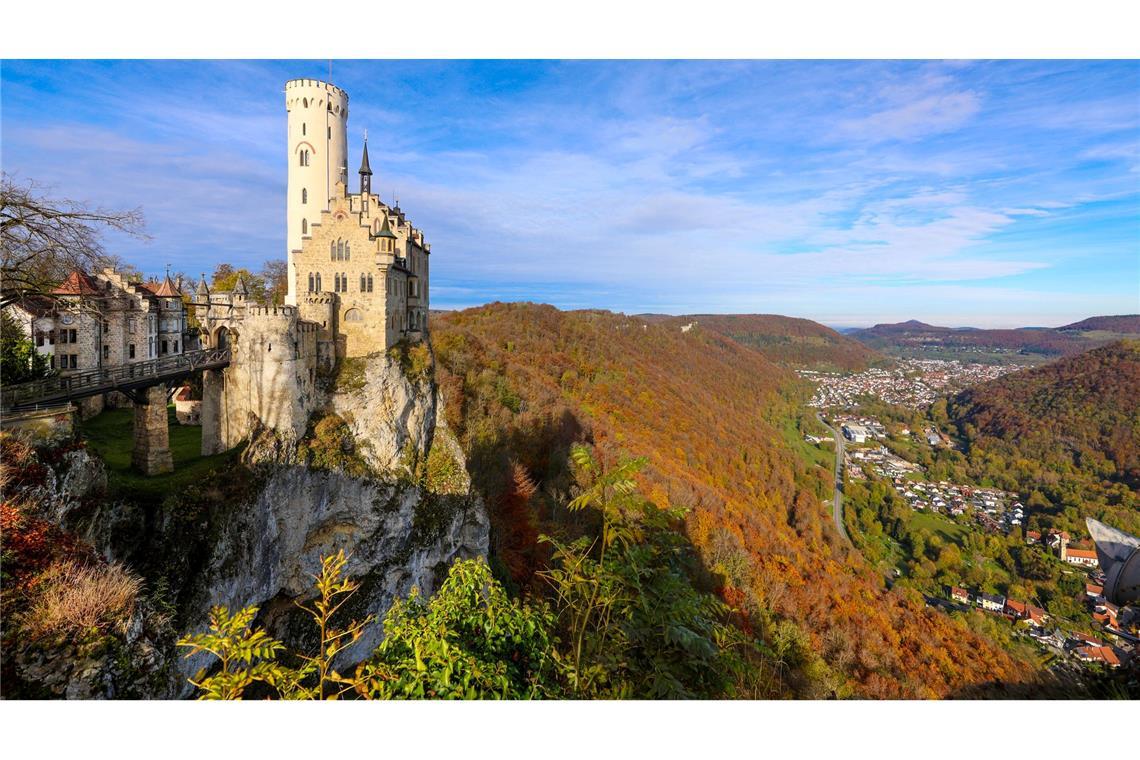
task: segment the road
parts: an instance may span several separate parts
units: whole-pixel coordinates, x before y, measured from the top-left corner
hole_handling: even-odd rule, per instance
[[[829,425],[824,420],[821,413],[817,413],[817,418],[824,427],[831,431],[835,443],[836,457],[834,469],[834,489],[833,514],[836,527],[840,534],[848,543],[852,543],[846,530],[843,515],[842,499],[843,475],[844,441],[842,433]]]

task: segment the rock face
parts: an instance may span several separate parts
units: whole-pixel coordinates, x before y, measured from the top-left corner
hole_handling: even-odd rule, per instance
[[[299,647],[311,642],[315,630],[295,612],[294,602],[313,596],[313,576],[319,572],[322,558],[343,549],[350,558],[345,572],[362,583],[352,612],[359,618],[372,613],[377,618],[360,641],[342,655],[341,666],[362,661],[382,639],[381,618],[396,597],[407,595],[414,585],[427,592],[435,591],[453,560],[487,554],[489,523],[482,504],[475,497],[432,494],[411,485],[389,484],[294,466],[276,470],[254,503],[234,512],[232,523],[224,528],[187,617],[204,625],[211,606],[222,605],[234,610],[251,605],[262,607],[262,622],[276,635]],[[209,660],[184,661],[183,674],[190,675]]]
[[[340,656],[337,667],[346,668],[366,658],[382,640],[382,618],[395,598],[406,596],[413,587],[433,594],[455,560],[489,553],[489,522],[483,502],[472,492],[462,451],[439,415],[435,388],[427,377],[410,381],[396,360],[378,354],[356,363],[349,381],[324,391],[304,437],[298,435],[296,415],[265,419],[249,413],[250,440],[241,458],[244,466],[229,477],[244,484],[240,490],[226,492],[221,481],[196,484],[159,502],[92,498],[107,485],[103,463],[81,450],[65,454],[43,491],[54,520],[90,541],[105,559],[122,561],[144,576],[150,589],[158,588],[173,630],[164,636],[142,636],[109,643],[105,649],[86,649],[64,642],[54,647],[30,647],[18,655],[19,670],[54,696],[172,698],[191,696],[193,688],[185,679],[212,662],[208,656],[189,660],[172,644],[177,635],[204,631],[212,606],[260,608],[257,624],[298,651],[314,652],[317,628],[294,604],[314,597],[313,576],[319,572],[322,558],[343,550],[349,558],[345,573],[361,584],[345,611],[354,619],[375,616],[362,639]],[[317,420],[330,418],[351,433],[322,458],[315,457]],[[352,462],[351,472],[335,463],[340,461]]]
[[[403,373],[398,363],[385,355],[373,355],[354,367],[352,376],[331,394],[326,410],[344,420],[352,432],[354,450],[373,473],[369,476],[351,476],[335,469],[318,469],[299,461],[292,432],[259,425],[243,458],[266,474],[266,481],[253,502],[228,512],[218,531],[207,566],[194,584],[184,616],[189,632],[204,629],[211,606],[221,605],[233,610],[252,605],[260,607],[259,623],[291,645],[311,652],[316,636],[315,627],[298,611],[295,602],[313,597],[313,576],[319,572],[322,558],[343,550],[350,559],[345,572],[362,584],[351,604],[353,617],[376,616],[361,640],[341,655],[338,665],[344,668],[364,659],[382,639],[382,617],[395,598],[407,595],[414,586],[429,594],[439,586],[453,560],[488,554],[489,522],[483,503],[470,492],[470,482],[431,484],[408,470],[412,462],[426,462],[430,455],[452,459],[451,471],[466,473],[461,451],[448,430],[436,430],[437,409],[435,388],[426,379],[414,384]],[[210,660],[182,660],[181,671],[187,677]]]
[[[386,354],[376,354],[357,361],[355,376],[341,382],[331,398],[331,409],[348,423],[355,439],[367,445],[361,447],[361,454],[373,468],[382,473],[396,473],[406,452],[426,455],[431,443],[435,426],[436,399],[433,390],[427,381],[411,382],[396,361]]]

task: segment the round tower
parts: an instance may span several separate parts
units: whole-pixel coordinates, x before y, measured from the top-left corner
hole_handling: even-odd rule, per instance
[[[314,79],[297,79],[286,82],[288,173],[287,226],[288,293],[285,303],[296,306],[299,289],[293,253],[301,248],[303,237],[310,235],[309,226],[320,221],[320,214],[329,208],[329,199],[347,161],[348,94],[335,85]]]

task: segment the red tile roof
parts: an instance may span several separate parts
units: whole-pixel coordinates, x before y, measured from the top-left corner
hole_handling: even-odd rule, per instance
[[[1121,662],[1111,647],[1105,646],[1089,646],[1080,648],[1077,652],[1091,659],[1102,661],[1111,666],[1118,666]]]
[[[1068,555],[1072,557],[1076,557],[1093,559],[1097,559],[1097,554],[1095,550],[1089,549],[1079,549],[1069,548],[1067,551]]]
[[[153,291],[156,296],[163,297],[180,297],[181,293],[170,279],[169,275],[167,275],[162,283]]]
[[[59,286],[52,291],[55,295],[98,295],[103,292],[97,282],[84,273],[79,270],[74,270]]]

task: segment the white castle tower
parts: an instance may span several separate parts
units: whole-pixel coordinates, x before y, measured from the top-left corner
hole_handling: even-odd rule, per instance
[[[288,286],[287,305],[297,305],[297,273],[295,269],[295,254],[302,248],[302,238],[309,234],[309,226],[320,219],[321,212],[329,209],[329,199],[338,180],[347,181],[347,140],[348,94],[332,84],[313,79],[296,79],[286,82],[285,90],[288,136],[287,140],[288,158],[287,240]]]

